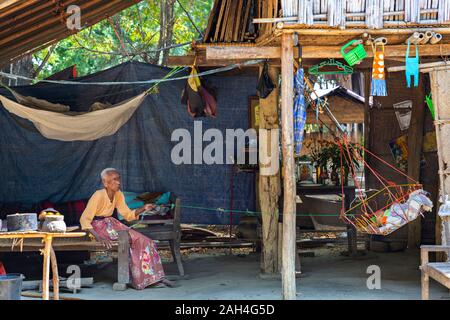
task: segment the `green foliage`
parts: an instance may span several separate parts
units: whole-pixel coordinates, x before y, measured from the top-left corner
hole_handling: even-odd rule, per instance
[[[139,61],[157,61],[157,54],[160,24],[159,20],[160,14],[160,0],[145,0],[121,12],[110,20],[117,25],[115,30],[107,19],[59,42],[39,75],[40,79],[47,77],[54,73],[76,64],[79,76],[96,72],[132,59]],[[173,40],[174,44],[189,42],[200,37],[196,29],[180,6],[175,1],[174,14],[175,19]],[[201,30],[205,30],[212,4],[212,0],[180,0],[181,4],[186,8],[197,26]],[[36,69],[42,62],[50,49],[45,49],[34,54],[33,59]],[[171,49],[171,55],[183,55],[190,47],[185,46]],[[116,35],[116,31],[119,33],[122,43]]]

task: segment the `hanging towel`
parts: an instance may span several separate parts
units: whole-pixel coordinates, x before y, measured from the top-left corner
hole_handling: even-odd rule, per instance
[[[405,70],[407,86],[409,89],[411,86],[411,77],[414,77],[414,87],[418,87],[419,83],[419,60],[418,47],[416,43],[415,45],[416,53],[416,57],[409,57],[410,51],[410,40],[408,40],[408,42],[406,54],[406,72]]]
[[[105,110],[101,110],[74,116],[67,115],[59,113],[27,107],[0,95],[0,101],[9,112],[32,122],[41,134],[46,138],[63,141],[90,141],[115,134],[131,117],[144,100],[146,96],[146,92],[139,95]]]
[[[374,51],[374,57],[372,73],[372,77],[371,96],[387,96],[387,90],[385,76],[385,65],[384,58],[385,60],[384,45],[382,44],[375,44],[373,51]]]
[[[304,130],[306,122],[306,106],[304,94],[305,83],[304,82],[304,72],[303,68],[299,68],[296,73],[294,79],[295,98],[294,105],[294,136],[295,154],[299,156],[301,152],[304,135]]]

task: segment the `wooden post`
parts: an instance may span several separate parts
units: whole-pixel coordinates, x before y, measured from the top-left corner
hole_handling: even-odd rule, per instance
[[[446,195],[450,195],[450,169],[447,164],[448,162],[450,145],[447,128],[450,126],[450,104],[449,99],[450,93],[448,84],[450,81],[450,68],[440,69],[430,70],[430,81],[432,92],[433,103],[435,111],[435,120],[437,147],[439,170],[438,174],[440,182],[440,195],[443,199]],[[436,234],[441,236],[440,240],[442,245],[450,245],[450,234],[449,229],[450,221],[449,216],[443,219],[437,216],[437,227]],[[439,254],[438,259],[446,260]],[[450,259],[448,255],[446,259]],[[439,243],[437,238],[437,243]]]
[[[50,265],[50,261],[52,245],[52,238],[50,235],[46,235],[44,239],[43,238],[44,243],[43,256],[43,278],[42,282],[43,288],[43,300],[49,300],[49,281]]]
[[[421,276],[422,300],[429,300],[429,275],[422,269],[425,268],[429,261],[428,262],[429,257],[428,256],[429,254],[427,250],[422,249],[421,252]]]
[[[278,270],[282,270],[282,250],[283,232],[283,223],[279,222],[278,225]]]
[[[59,300],[59,276],[57,262],[56,255],[52,247],[51,249],[50,256],[52,273],[53,285],[53,299],[55,300]]]
[[[279,273],[278,262],[278,230],[279,208],[280,182],[280,176],[279,171],[274,175],[266,176],[260,173],[259,180],[259,197],[260,209],[262,213],[262,249],[261,270],[262,274],[273,275]],[[270,150],[270,155],[274,154],[275,150],[271,150],[272,144],[270,130],[278,130],[278,109],[279,89],[277,86],[269,96],[264,99],[260,99],[259,125],[260,129],[266,129],[268,133],[263,140],[261,135],[259,142],[263,150]],[[269,74],[275,85],[279,76],[279,68],[270,66],[269,69]],[[279,158],[272,160],[279,162]],[[276,146],[278,149],[278,142]]]
[[[408,130],[408,176],[417,181],[420,181],[420,164],[422,152],[423,135],[424,127],[424,120],[425,112],[424,99],[418,98],[413,104],[410,126]],[[420,215],[416,220],[412,221],[408,225],[408,248],[410,249],[419,248],[421,243],[421,218]],[[423,97],[422,91],[417,91],[415,93]],[[406,182],[410,184],[410,181]]]
[[[117,233],[119,233],[119,237],[118,242],[119,240],[118,255],[118,282],[114,283],[113,288],[114,291],[123,291],[127,289],[127,285],[130,281],[130,269],[129,265],[130,253],[130,238],[128,230],[122,230]]]
[[[282,255],[282,275],[283,297],[286,300],[292,300],[296,299],[296,286],[295,267],[296,245],[296,203],[295,199],[296,193],[296,187],[294,165],[293,114],[293,62],[294,57],[293,52],[293,36],[289,34],[282,34],[282,51],[281,55],[282,73],[282,104],[281,108],[282,126],[283,177],[283,190],[284,194],[283,217],[283,232]]]
[[[365,148],[370,149],[370,127],[371,123],[370,114],[370,104],[371,82],[371,73],[367,70],[364,74],[364,94],[365,98],[364,115],[364,126],[363,130],[364,138],[364,144]],[[365,186],[367,189],[367,185],[369,174],[369,170],[365,170]],[[364,152],[364,161],[369,164],[369,154],[366,152]]]

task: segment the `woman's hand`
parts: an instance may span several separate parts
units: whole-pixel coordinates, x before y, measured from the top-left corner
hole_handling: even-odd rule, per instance
[[[152,210],[156,208],[156,205],[152,204],[146,204],[144,207],[144,212],[147,211]]]
[[[153,204],[147,204],[142,207],[136,210],[135,215],[137,219],[142,213],[143,213],[147,211],[152,210],[157,206]]]
[[[92,229],[88,231],[95,237],[95,238],[98,242],[102,243],[103,246],[108,250],[112,249],[113,242],[108,239],[105,239],[103,238],[97,233]]]

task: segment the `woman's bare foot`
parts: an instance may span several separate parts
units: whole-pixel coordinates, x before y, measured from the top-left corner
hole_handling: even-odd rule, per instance
[[[173,282],[167,279],[168,278],[163,278],[160,282],[168,287],[173,288],[179,287],[180,285],[175,282]]]

